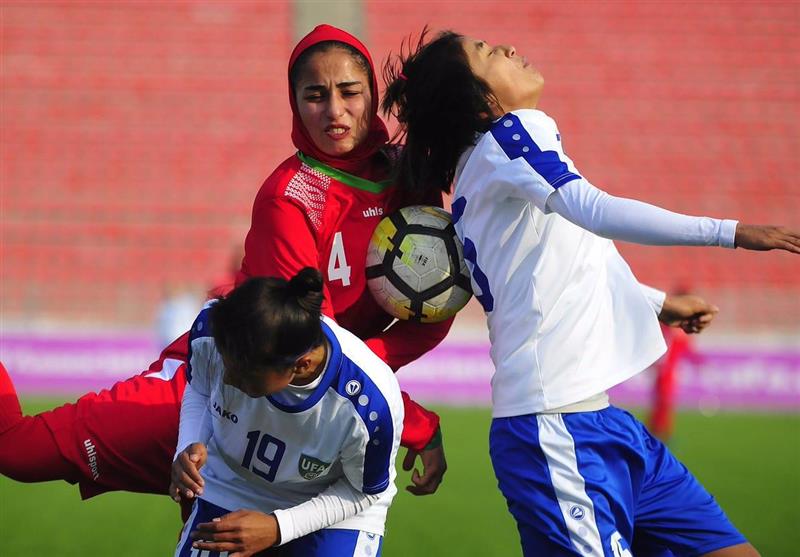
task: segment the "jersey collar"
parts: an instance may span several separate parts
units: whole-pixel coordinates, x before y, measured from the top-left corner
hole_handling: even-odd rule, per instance
[[[338,181],[348,186],[373,193],[381,193],[392,184],[392,180],[387,180],[376,182],[364,179],[327,165],[317,160],[298,151],[297,156],[301,161],[317,171]]]
[[[289,405],[282,403],[270,395],[265,396],[271,404],[280,410],[289,413],[298,413],[309,409],[315,405],[324,395],[330,386],[338,376],[342,360],[342,354],[341,347],[335,335],[330,327],[323,320],[321,323],[323,333],[328,341],[331,352],[322,380],[316,388],[307,398],[296,405]]]

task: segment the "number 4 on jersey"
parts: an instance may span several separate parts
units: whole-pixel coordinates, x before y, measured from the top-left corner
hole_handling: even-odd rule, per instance
[[[343,286],[350,286],[351,267],[347,265],[343,243],[342,234],[340,231],[335,233],[331,250],[330,255],[327,272],[329,281],[340,280],[342,281]]]

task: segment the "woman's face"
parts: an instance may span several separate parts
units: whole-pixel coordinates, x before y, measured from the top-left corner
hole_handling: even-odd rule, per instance
[[[371,115],[371,91],[367,74],[351,53],[339,48],[334,48],[327,51],[314,54],[309,59],[295,86],[295,93],[299,116],[310,137],[318,148],[325,153],[332,156],[342,156],[352,151],[366,139],[369,130]]]
[[[473,74],[481,78],[487,83],[500,106],[496,108],[495,117],[520,108],[536,108],[544,83],[542,75],[523,57],[517,56],[513,46],[505,45],[492,46],[483,41],[465,37],[463,44]]]

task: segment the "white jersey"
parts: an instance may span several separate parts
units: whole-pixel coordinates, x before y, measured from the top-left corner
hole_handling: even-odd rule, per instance
[[[362,341],[330,320],[323,318],[323,331],[330,347],[326,367],[318,383],[305,398],[290,397],[284,392],[254,399],[235,388],[223,383],[223,364],[212,337],[206,308],[198,317],[190,333],[190,359],[186,374],[192,389],[208,398],[212,432],[208,445],[208,461],[201,471],[205,484],[202,499],[229,510],[249,508],[267,513],[296,506],[311,499],[343,477],[358,491],[368,495],[380,494],[380,499],[360,513],[336,524],[332,528],[360,530],[383,536],[387,510],[396,492],[394,464],[402,430],[403,407],[399,386],[391,369],[368,349]]]
[[[548,199],[559,187],[574,181],[585,181],[563,151],[556,123],[540,110],[517,110],[502,117],[460,161],[454,193],[453,220],[472,274],[473,289],[487,314],[495,372],[492,379],[493,416],[502,417],[541,412],[587,399],[629,378],[655,361],[666,350],[655,312],[625,261],[610,240],[591,233],[548,209]]]

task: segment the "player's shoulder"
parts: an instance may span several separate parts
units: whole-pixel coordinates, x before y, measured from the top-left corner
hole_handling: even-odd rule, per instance
[[[317,231],[321,227],[323,214],[331,183],[331,178],[301,159],[299,154],[295,154],[284,161],[270,174],[262,185],[256,197],[254,205],[254,212],[258,212],[259,207],[269,203],[280,202],[288,202],[287,207],[300,208]]]
[[[197,340],[213,338],[213,332],[211,328],[211,322],[210,317],[211,309],[217,301],[216,299],[206,301],[201,310],[195,319],[190,330],[189,339],[190,344]]]
[[[209,377],[215,372],[214,368],[219,356],[213,334],[210,316],[211,310],[217,299],[207,301],[195,319],[189,332],[188,347],[188,364],[186,370],[186,375],[189,382],[193,382],[194,377],[198,372]]]
[[[334,335],[340,360],[337,379],[331,386],[341,396],[351,401],[357,410],[361,411],[363,406],[368,413],[370,407],[377,411],[380,407],[395,409],[403,404],[398,382],[391,368],[369,349],[364,342],[353,334],[326,317],[324,322]]]
[[[262,184],[256,196],[256,201],[262,198],[267,199],[282,196],[288,183],[297,172],[301,165],[301,162],[295,154],[286,159],[269,174]]]
[[[560,136],[555,120],[543,112],[535,109],[522,109],[507,113],[492,124],[488,134],[497,146],[504,151],[520,149],[524,154],[533,149],[540,150],[547,150],[558,144]]]
[[[554,120],[541,111],[532,109],[511,111],[495,121],[482,140],[484,146],[481,156],[493,165],[490,169],[494,171],[508,172],[528,171],[532,169],[540,174],[550,176],[555,173],[559,176],[564,173],[564,153],[561,144],[561,137]]]

